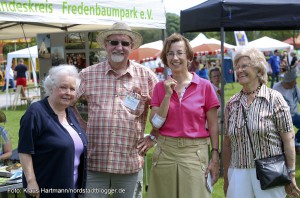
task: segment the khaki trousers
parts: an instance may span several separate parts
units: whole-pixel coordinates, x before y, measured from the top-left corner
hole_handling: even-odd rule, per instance
[[[176,138],[163,136],[159,136],[157,145],[153,153],[152,160],[152,167],[150,175],[149,187],[147,197],[148,198],[211,198],[211,194],[208,190],[206,186],[205,172],[208,165],[209,158],[208,153],[209,138],[199,138],[195,139],[185,138]]]

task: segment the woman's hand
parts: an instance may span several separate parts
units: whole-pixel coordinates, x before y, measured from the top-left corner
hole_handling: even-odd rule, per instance
[[[34,197],[39,198],[40,196],[39,186],[38,185],[36,181],[31,181],[33,182],[29,182],[27,186],[26,193],[30,195],[32,197]]]
[[[212,181],[212,185],[214,185],[217,181],[219,177],[220,169],[219,157],[218,159],[215,158],[211,160],[205,173],[205,177],[207,177],[209,172],[211,173]]]
[[[285,190],[287,194],[291,197],[299,197],[300,193],[300,191],[296,183],[295,176],[294,172],[293,174],[290,174],[292,182],[290,184],[286,185],[285,186]]]
[[[177,82],[177,81],[169,76],[168,76],[167,80],[164,81],[164,86],[166,93],[166,94],[171,95],[172,95],[174,89],[175,89]]]

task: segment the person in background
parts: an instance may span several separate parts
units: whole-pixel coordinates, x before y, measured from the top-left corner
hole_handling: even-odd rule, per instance
[[[26,197],[73,198],[77,197],[76,189],[85,189],[86,173],[87,141],[85,132],[81,129],[80,125],[70,107],[75,102],[77,88],[79,84],[79,75],[75,66],[67,65],[54,66],[49,70],[49,74],[45,79],[43,85],[45,92],[45,98],[32,104],[21,118],[20,125],[18,151],[23,170],[23,187],[27,189]],[[52,189],[63,190],[70,189],[70,191],[58,191],[46,192],[47,189]]]
[[[5,161],[9,159],[12,155],[12,146],[11,141],[9,137],[8,133],[4,126],[0,126],[0,165],[5,165]],[[6,117],[3,111],[0,111],[0,123],[6,123]]]
[[[210,68],[209,72],[209,76],[210,82],[211,82],[214,89],[217,94],[217,96],[220,103],[221,101],[221,92],[220,88],[221,76],[221,71],[219,67],[214,66]],[[219,130],[220,132],[221,127],[223,127],[221,123],[221,108],[218,108],[218,122]]]
[[[187,198],[185,197],[194,198],[198,197],[207,198],[211,198],[211,193],[207,187],[206,183],[206,179],[211,173],[211,186],[217,182],[219,175],[219,153],[218,134],[217,113],[217,109],[220,105],[215,92],[210,82],[201,78],[196,74],[188,72],[188,66],[193,59],[193,52],[188,40],[181,35],[174,33],[165,40],[161,56],[164,65],[168,67],[172,70],[172,75],[168,77],[165,81],[160,82],[155,86],[151,103],[151,107],[150,120],[155,131],[151,133],[157,137],[157,144],[152,156],[152,167],[150,176],[149,188],[147,198],[164,198],[168,197]],[[210,142],[212,147],[211,154],[211,160],[209,160],[209,153],[208,148]],[[206,121],[208,124],[206,129]]]
[[[12,154],[12,144],[7,131],[4,126],[0,126],[0,166],[4,166],[8,164],[5,162],[11,158]],[[0,111],[0,123],[6,123],[6,116],[4,112],[2,111]],[[8,198],[8,192],[1,192],[1,197],[4,198]]]
[[[289,64],[289,59],[287,51],[285,51],[281,54],[283,55],[279,58],[281,59],[280,62],[281,60],[280,68],[281,72],[284,72],[288,70]]]
[[[280,58],[280,51],[276,49],[275,51],[274,49],[274,54],[270,57],[269,62],[270,65],[272,70],[271,87],[272,88],[274,84],[275,80],[277,82],[279,82],[280,67],[281,63]]]
[[[284,99],[280,93],[266,86],[267,79],[266,68],[267,63],[264,54],[257,49],[253,48],[244,48],[237,52],[234,58],[234,66],[239,84],[242,85],[241,91],[234,95],[227,103],[225,112],[223,152],[224,180],[224,192],[227,198],[282,198],[286,197],[286,193],[291,196],[295,197],[299,196],[300,191],[297,186],[295,178],[295,154],[294,133],[292,121],[288,106]],[[266,190],[262,190],[256,175],[255,161],[249,139],[252,139],[254,151],[258,159],[284,154],[292,183],[285,186],[281,186]],[[244,110],[249,129],[250,137],[249,138],[248,133],[243,112]]]
[[[26,74],[27,76],[28,67],[24,64],[24,60],[23,59],[19,59],[18,65],[14,68],[16,79],[16,86],[21,85],[22,85],[24,90],[25,90],[27,85]]]
[[[158,66],[155,70],[155,72],[159,80],[160,81],[164,80],[164,68],[161,63],[160,61],[158,64]]]
[[[82,97],[86,98],[88,105],[88,120],[86,124],[82,119],[82,125],[86,130],[89,141],[88,152],[89,152],[88,163],[88,170],[87,189],[106,189],[113,193],[112,197],[121,197],[132,198],[138,179],[138,174],[143,165],[143,157],[148,149],[152,147],[154,143],[150,136],[144,137],[148,108],[154,87],[158,80],[154,72],[140,64],[129,60],[129,55],[132,50],[138,48],[142,43],[142,36],[138,33],[134,31],[126,24],[122,22],[116,22],[110,29],[100,32],[97,38],[100,46],[104,47],[107,53],[107,60],[98,64],[90,66],[82,70],[80,74],[81,78],[81,83],[77,97],[78,98]],[[85,194],[85,198],[96,197],[109,197],[111,193],[103,192]],[[117,191],[111,191],[115,189],[120,189]]]
[[[291,69],[284,74],[284,77],[282,81],[277,83],[273,86],[273,89],[276,90],[281,93],[283,97],[287,103],[290,109],[290,112],[292,119],[293,124],[298,130],[295,136],[295,141],[296,151],[299,152],[300,150],[300,115],[298,111],[298,104],[300,101],[300,90],[298,85],[297,84],[297,73],[295,68]]]
[[[15,86],[14,77],[14,73],[12,69],[13,68],[10,68],[8,73],[7,71],[5,74],[5,80],[4,84],[2,88],[2,92],[4,92],[6,89],[6,84],[8,78],[9,81],[9,88],[12,88],[15,92]]]
[[[204,64],[200,63],[199,66],[199,70],[195,73],[200,77],[208,80],[209,79],[208,74],[208,70],[206,64]]]
[[[292,69],[296,68],[299,62],[297,58],[297,56],[295,52],[293,50],[290,54],[292,58],[290,65],[291,70]]]
[[[199,63],[197,59],[197,56],[194,56],[192,61],[191,62],[188,66],[188,70],[189,72],[193,72],[197,73],[197,72],[199,69]]]

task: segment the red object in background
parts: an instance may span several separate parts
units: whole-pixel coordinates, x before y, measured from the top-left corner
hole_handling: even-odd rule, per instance
[[[162,67],[157,67],[155,70],[156,73],[163,73],[164,72],[164,68]]]
[[[157,56],[159,56],[161,51],[156,49],[150,48],[139,48],[134,50],[130,53],[129,58],[131,60],[135,60],[140,62],[141,61],[144,59],[152,57],[150,58],[155,59],[156,59]]]
[[[288,44],[292,45],[297,48],[300,48],[300,34],[295,38],[291,37],[283,41],[284,43],[288,43]],[[295,40],[295,44],[294,42]]]
[[[201,51],[199,52],[204,51],[204,52],[206,51],[210,53],[212,53],[221,49],[221,45],[217,44],[203,44],[195,47],[193,47],[193,51],[196,52]],[[224,46],[224,50],[227,50],[226,46],[225,48]]]

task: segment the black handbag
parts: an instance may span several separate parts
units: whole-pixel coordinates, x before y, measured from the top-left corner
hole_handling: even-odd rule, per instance
[[[280,155],[261,159],[256,159],[256,153],[255,155],[253,144],[250,135],[247,120],[246,114],[243,105],[242,107],[243,113],[247,131],[251,147],[255,161],[256,169],[256,174],[257,178],[260,182],[261,189],[264,190],[279,186],[283,186],[291,183],[291,180],[287,169],[284,155]]]

